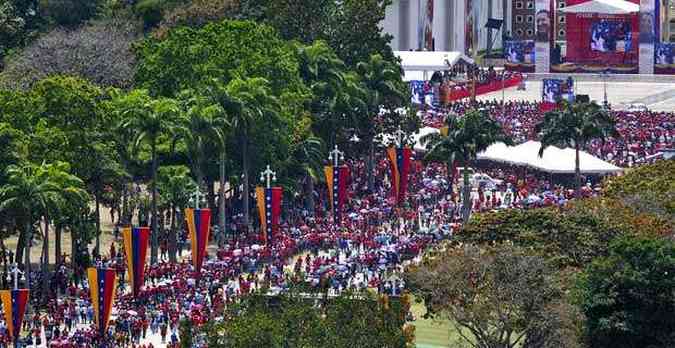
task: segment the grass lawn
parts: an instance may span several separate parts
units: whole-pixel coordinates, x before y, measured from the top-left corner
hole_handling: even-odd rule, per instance
[[[467,346],[456,332],[454,327],[448,321],[444,321],[428,319],[423,319],[422,316],[426,311],[422,303],[413,303],[412,308],[413,313],[417,319],[412,323],[415,327],[416,344],[417,348],[451,348]]]

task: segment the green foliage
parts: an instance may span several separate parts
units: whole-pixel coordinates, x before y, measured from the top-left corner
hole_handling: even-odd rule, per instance
[[[670,221],[671,224],[675,223],[675,182],[675,161],[671,160],[667,160],[627,170],[624,176],[610,178],[606,183],[604,194],[608,197],[620,200],[637,211],[654,214]]]
[[[609,241],[624,232],[614,228],[606,222],[594,217],[589,211],[572,209],[566,211],[552,207],[547,208],[523,210],[519,209],[510,209],[474,215],[456,236],[457,240],[466,243],[484,244],[501,243],[509,241],[518,246],[532,248],[539,251],[558,267],[564,267],[569,266],[580,267],[588,263],[594,258],[606,254]]]
[[[50,20],[55,22],[56,24],[68,27],[74,27],[96,16],[100,7],[102,4],[102,0],[40,0],[40,11],[44,13]]]
[[[144,26],[147,29],[156,27],[162,19],[163,9],[163,1],[159,0],[140,0],[135,6],[135,11],[142,20],[143,20]]]
[[[378,300],[368,295],[343,295],[337,298],[328,299],[320,309],[312,305],[321,295],[307,297],[295,294],[272,297],[254,295],[244,299],[241,305],[234,308],[227,315],[228,319],[221,323],[214,324],[205,330],[209,347],[239,347],[246,348],[269,347],[273,348],[294,347],[324,347],[328,345],[343,348],[351,347],[376,348],[384,347],[405,348],[407,342],[403,330],[405,319],[409,306],[396,299],[383,298]]]
[[[662,239],[622,238],[612,243],[608,256],[596,259],[586,269],[579,280],[578,296],[581,307],[587,318],[586,333],[590,347],[615,347],[619,348],[640,347],[671,347],[675,345],[675,260],[675,244],[672,240]]]
[[[226,21],[219,23],[212,23],[200,28],[179,28],[170,31],[165,40],[148,39],[139,48],[138,52],[140,59],[137,76],[138,83],[157,94],[168,96],[176,95],[180,90],[202,86],[216,76],[226,83],[237,78],[263,78],[269,81],[273,93],[280,97],[287,93],[296,93],[303,92],[303,86],[298,74],[298,61],[292,45],[281,40],[273,29],[267,26],[244,21]]]
[[[505,244],[497,247],[468,245],[446,248],[434,256],[425,258],[420,265],[413,265],[407,274],[407,284],[412,288],[414,293],[423,299],[430,315],[440,319],[447,319],[454,323],[458,333],[467,343],[486,348],[515,347],[578,347],[576,324],[578,317],[571,306],[567,304],[552,272],[545,260],[527,249]]]
[[[192,321],[189,319],[182,319],[179,325],[179,337],[181,338],[180,343],[180,348],[192,348],[193,346],[192,341],[193,343],[193,332]]]

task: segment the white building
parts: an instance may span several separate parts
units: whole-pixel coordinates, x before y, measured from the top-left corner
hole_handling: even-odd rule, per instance
[[[387,8],[385,18],[382,24],[383,30],[393,36],[392,49],[396,51],[415,50],[423,48],[423,28],[428,25],[429,29],[428,37],[433,37],[435,51],[455,51],[468,52],[468,44],[471,34],[466,37],[467,25],[472,18],[476,18],[474,28],[478,40],[478,51],[487,48],[488,34],[485,25],[489,17],[503,20],[504,7],[506,10],[508,19],[512,0],[393,0],[392,4]],[[501,48],[501,31],[497,32],[493,31],[495,38],[493,48]],[[419,9],[425,9],[430,2],[433,6],[433,12],[431,18],[425,18],[425,12]],[[510,20],[506,20],[502,29],[510,31]],[[473,5],[477,7],[472,11],[473,16],[467,14],[467,8]]]

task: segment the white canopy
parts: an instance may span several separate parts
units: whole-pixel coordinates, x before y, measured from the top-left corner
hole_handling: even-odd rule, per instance
[[[575,150],[570,148],[563,149],[553,146],[547,147],[541,158],[538,154],[542,143],[534,141],[530,141],[516,146],[508,146],[502,143],[496,143],[491,146],[485,151],[477,155],[481,159],[526,166],[549,173],[564,173],[571,174],[575,172]],[[582,173],[593,174],[601,174],[622,172],[622,169],[582,151],[580,153],[580,169]]]
[[[403,79],[407,81],[418,80],[427,80],[434,71],[441,71],[448,70],[457,63],[462,61],[468,64],[474,64],[473,60],[460,52],[454,51],[394,51],[395,56],[401,59],[401,64],[405,75]],[[428,73],[429,76],[424,76]]]
[[[640,8],[638,4],[623,0],[592,0],[586,2],[560,9],[561,12],[568,13],[592,13],[616,15],[630,14],[639,12]]]
[[[412,139],[414,142],[413,148],[415,151],[422,152],[426,151],[426,148],[421,144],[420,139],[425,135],[433,133],[440,133],[439,129],[432,127],[423,127],[416,133],[412,135]],[[394,135],[385,133],[381,133],[378,138],[381,139],[380,144],[384,146],[391,144],[396,142],[396,139]]]

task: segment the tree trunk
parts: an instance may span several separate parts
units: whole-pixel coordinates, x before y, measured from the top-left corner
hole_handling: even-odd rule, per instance
[[[43,298],[45,301],[49,298],[48,294],[49,286],[49,273],[48,269],[49,261],[49,226],[50,222],[48,216],[45,216],[45,224],[43,240],[43,254],[44,252],[42,263],[42,288]]]
[[[374,176],[375,168],[375,148],[374,139],[370,136],[367,141],[368,141],[369,145],[368,155],[366,168],[368,172],[367,177],[368,189],[371,193],[374,192],[374,184],[375,174]]]
[[[462,216],[463,222],[465,225],[468,221],[471,213],[472,203],[470,198],[471,190],[469,178],[469,173],[467,164],[465,162],[465,169],[463,175],[463,199]]]
[[[210,179],[207,178],[205,182],[206,182],[207,200],[207,205],[210,210],[215,211],[215,200],[214,181]]]
[[[451,197],[454,197],[453,187],[454,185],[455,173],[452,162],[448,161],[446,165],[446,169],[448,174],[448,192],[450,193]]]
[[[176,251],[177,247],[177,239],[175,221],[176,220],[175,215],[175,206],[172,204],[170,204],[170,226],[169,249],[169,258],[171,263],[177,263]]]
[[[16,247],[14,255],[14,260],[12,261],[18,264],[22,264],[23,256],[24,256],[25,242],[26,238],[25,236],[27,232],[23,230],[19,230],[19,236]]]
[[[30,256],[31,247],[30,244],[32,237],[31,224],[32,226],[32,218],[29,213],[29,216],[27,220],[25,230],[26,228],[25,239],[25,252],[24,259],[25,257],[24,268],[27,283],[26,288],[30,288],[30,275],[31,271]]]
[[[220,233],[224,236],[226,236],[226,228],[225,205],[225,151],[223,150],[220,155],[219,181],[220,182],[219,191],[219,227]]]
[[[580,168],[580,148],[579,144],[575,142],[575,170],[576,192],[576,196],[577,198],[581,198],[581,185],[582,187]]]
[[[77,236],[74,228],[71,226],[70,230],[71,238],[71,268],[76,271],[76,256],[78,251],[77,248]]]
[[[152,167],[152,181],[151,185],[152,195],[152,200],[151,204],[152,214],[151,222],[152,230],[151,262],[153,264],[157,264],[158,258],[158,249],[159,243],[157,211],[157,192],[156,188],[157,170],[157,163],[156,146],[154,138],[151,145]]]
[[[245,134],[242,143],[242,149],[243,159],[242,161],[243,167],[242,198],[243,221],[245,232],[246,233],[248,232],[249,224],[249,179],[248,175],[249,167],[249,162],[247,150],[248,146],[246,136]]]
[[[56,223],[55,228],[55,263],[56,265],[60,265],[62,260],[62,250],[61,252],[62,246],[61,247],[62,239],[61,241],[62,236],[62,225]]]
[[[315,210],[315,205],[313,193],[314,191],[314,183],[313,179],[309,173],[308,171],[306,174],[306,187],[307,191],[306,193],[307,197],[306,202],[308,212],[309,210],[310,216],[314,216]],[[327,183],[330,185],[333,183]]]
[[[100,236],[101,232],[100,219],[101,219],[100,214],[100,202],[98,194],[94,194],[95,202],[96,224],[96,244],[95,248],[96,252],[97,255],[101,255],[100,248]]]
[[[122,225],[127,226],[125,225],[129,224],[131,219],[128,219],[129,214],[128,213],[128,193],[129,195],[128,188],[128,184],[125,183],[123,186],[122,198],[121,221]]]

